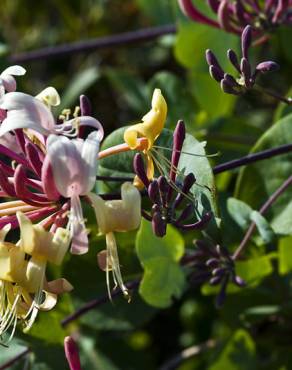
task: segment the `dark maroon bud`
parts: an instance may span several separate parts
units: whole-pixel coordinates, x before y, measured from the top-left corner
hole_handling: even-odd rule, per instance
[[[193,173],[189,173],[184,179],[183,185],[181,191],[182,192],[178,194],[174,202],[173,207],[176,208],[179,206],[184,198],[185,194],[189,194],[188,193],[196,181],[196,179]]]
[[[160,212],[156,212],[153,214],[152,221],[152,228],[155,235],[159,237],[163,237],[166,233],[166,227],[167,225]]]
[[[213,285],[218,285],[222,280],[222,276],[214,276],[216,277],[212,277],[209,282],[210,285],[215,286]]]
[[[219,263],[219,260],[215,258],[211,258],[206,261],[206,266],[209,267],[213,268],[218,267]]]
[[[84,116],[90,116],[92,113],[91,103],[89,99],[86,95],[81,95],[80,98],[80,107],[81,115]]]
[[[225,73],[224,76],[224,80],[228,82],[231,85],[229,86],[237,87],[238,85],[234,77],[231,75],[227,73]]]
[[[230,48],[227,52],[227,56],[230,61],[232,64],[236,69],[239,73],[241,72],[238,58],[235,52],[231,49]]]
[[[148,179],[145,169],[143,158],[141,154],[139,153],[138,153],[134,156],[133,165],[134,171],[139,178],[143,183],[146,188],[148,188],[150,182]]]
[[[184,140],[185,140],[185,125],[183,121],[179,120],[174,131],[173,136],[173,148],[171,160],[171,167],[169,175],[170,180],[174,182],[176,177],[178,163],[180,158],[182,148]],[[172,193],[172,189],[173,188],[169,187],[167,199],[170,200]]]
[[[160,176],[157,181],[158,181],[158,185],[161,193],[163,194],[167,193],[168,189],[169,189],[169,185],[167,180],[164,176]]]
[[[246,88],[251,87],[251,68],[250,64],[246,58],[242,58],[241,61],[240,67],[242,75],[243,75],[245,82],[245,86],[248,87]]]
[[[209,68],[209,73],[213,79],[217,81],[218,82],[220,82],[224,77],[224,73],[221,69],[217,69],[219,68],[213,65],[212,64]]]
[[[203,283],[204,283],[210,279],[210,273],[208,272],[197,272],[197,271],[190,276],[190,281],[192,284],[199,285]]]
[[[207,0],[209,7],[214,11],[212,12],[217,13],[218,11],[218,10],[220,3],[218,0]]]
[[[236,95],[240,95],[240,91],[235,89],[233,85],[228,81],[224,79],[222,81],[221,79],[220,86],[221,88],[224,93]]]
[[[222,286],[219,293],[216,298],[215,305],[217,309],[218,307],[218,309],[222,307],[225,301],[226,297],[226,284],[223,284],[222,282]]]
[[[221,277],[226,274],[226,269],[222,267],[217,267],[219,268],[215,268],[212,272],[212,275],[215,276],[221,276]]]
[[[28,160],[35,173],[40,177],[41,177],[42,169],[42,161],[41,161],[39,156],[38,147],[34,144],[30,142],[27,142],[25,146],[25,149]]]
[[[207,50],[206,51],[206,60],[209,66],[213,65],[214,66],[218,68],[223,74],[223,71],[216,57],[213,52],[209,49]]]
[[[248,51],[251,45],[252,39],[252,27],[249,25],[247,25],[244,29],[242,33],[241,40],[242,54],[243,58],[249,59],[248,58]]]
[[[244,26],[247,24],[246,18],[245,17],[246,13],[241,1],[239,0],[237,0],[234,5],[235,14],[240,24]]]
[[[148,188],[148,194],[150,199],[153,203],[157,203],[159,204],[161,203],[160,200],[159,186],[157,180],[153,180],[150,184]]]
[[[260,63],[256,66],[256,70],[262,73],[265,73],[272,72],[276,71],[280,69],[280,66],[276,63],[272,61],[268,61]]]
[[[182,211],[180,215],[177,219],[175,223],[179,223],[178,224],[190,217],[192,215],[194,208],[193,204],[188,204],[184,210]]]
[[[240,287],[244,287],[246,286],[246,282],[240,277],[238,276],[234,276],[232,280],[233,283]]]
[[[194,223],[185,225],[178,225],[176,226],[183,230],[200,230],[206,227],[206,226],[212,217],[212,212],[207,212],[202,218],[202,219]]]

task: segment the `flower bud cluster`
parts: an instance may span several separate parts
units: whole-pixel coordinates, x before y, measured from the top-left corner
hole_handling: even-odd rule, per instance
[[[292,21],[291,6],[291,1],[289,0],[284,1],[280,0],[266,0],[262,1],[254,0],[236,0],[232,1],[226,0],[208,0],[207,3],[210,9],[215,15],[217,20],[212,19],[201,12],[196,6],[194,0],[178,0],[181,9],[185,15],[196,22],[199,22],[208,25],[212,27],[221,28],[228,32],[236,34],[240,34],[245,26],[249,24],[254,28],[256,37],[258,41],[265,41],[268,36],[268,32],[273,31],[277,26],[284,25],[291,25]]]
[[[182,230],[199,230],[205,228],[212,216],[210,212],[205,213],[200,220],[191,223],[187,222],[190,218],[194,218],[195,214],[195,202],[191,190],[196,181],[196,179],[193,173],[187,174],[182,181],[178,181],[178,165],[185,136],[185,126],[183,121],[178,121],[173,137],[173,142],[172,155],[169,175],[156,178],[149,180],[146,172],[142,155],[139,153],[135,155],[133,164],[135,173],[146,188],[147,194],[152,204],[151,215],[145,211],[141,214],[147,219],[152,222],[152,229],[156,236],[162,237],[166,234],[167,224],[171,224]]]
[[[249,49],[252,43],[252,27],[248,25],[244,29],[241,36],[241,46],[242,56],[240,59],[232,49],[227,50],[227,56],[230,62],[239,74],[238,79],[227,73],[225,73],[213,52],[209,48],[206,52],[206,60],[209,66],[209,72],[212,78],[220,84],[222,91],[228,94],[240,95],[253,88],[256,82],[258,75],[276,71],[279,69],[279,65],[272,61],[265,61],[258,64],[253,71],[249,58]]]
[[[221,307],[224,302],[226,294],[226,288],[228,283],[231,282],[239,287],[244,287],[245,283],[243,279],[236,274],[234,261],[228,250],[224,246],[218,245],[214,246],[206,241],[201,240],[197,240],[195,244],[197,248],[194,255],[190,256],[193,268],[195,269],[190,278],[193,283],[198,284],[209,282],[208,283],[213,286],[220,286],[219,292],[216,298],[216,303],[217,307]],[[186,256],[185,261],[187,264],[188,256]]]

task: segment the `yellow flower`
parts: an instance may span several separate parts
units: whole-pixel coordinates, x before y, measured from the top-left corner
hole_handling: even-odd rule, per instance
[[[147,139],[148,145],[144,152],[146,156],[147,164],[147,177],[151,180],[154,175],[154,168],[153,161],[150,154],[151,149],[153,146],[155,141],[158,137],[163,129],[165,124],[167,113],[167,104],[162,94],[160,89],[155,89],[153,95],[151,105],[151,110],[147,114],[142,117],[142,122],[131,126],[125,130],[124,135],[124,139],[131,149],[134,150],[138,147],[138,137],[143,137]],[[143,185],[137,176],[136,177],[133,184],[139,188],[143,188]]]
[[[121,200],[104,201],[101,197],[95,194],[91,193],[88,195],[93,205],[95,211],[97,222],[99,227],[100,233],[106,236],[107,250],[99,253],[98,258],[99,264],[102,269],[106,271],[106,278],[109,297],[111,297],[109,279],[109,271],[112,271],[113,279],[115,287],[119,286],[125,297],[129,300],[129,294],[127,289],[123,282],[119,262],[116,240],[113,232],[124,232],[136,229],[139,227],[141,219],[141,197],[139,191],[132,184],[127,182],[122,185],[121,190]]]
[[[71,284],[66,279],[58,279],[50,282],[46,282],[45,273],[47,261],[60,265],[69,246],[70,240],[69,230],[58,228],[55,234],[48,232],[40,225],[33,225],[29,219],[22,213],[18,211],[17,216],[20,227],[21,236],[19,242],[15,244],[4,241],[5,235],[9,230],[9,226],[0,231],[0,334],[1,338],[12,326],[11,334],[7,342],[11,339],[14,333],[18,320],[22,321],[24,325],[24,331],[28,331],[31,327],[36,317],[39,310],[49,310],[53,308],[56,303],[58,294],[72,290]]]

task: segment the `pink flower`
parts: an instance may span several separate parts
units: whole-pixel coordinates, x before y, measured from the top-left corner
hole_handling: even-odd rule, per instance
[[[72,239],[71,252],[75,254],[85,254],[88,250],[88,239],[84,221],[82,209],[80,200],[80,196],[87,195],[94,186],[96,181],[97,163],[97,159],[100,143],[103,133],[96,131],[89,134],[86,140],[78,139],[69,140],[66,136],[49,135],[47,142],[47,155],[52,167],[54,180],[58,192],[64,197],[70,199],[70,213],[68,226],[71,232]]]

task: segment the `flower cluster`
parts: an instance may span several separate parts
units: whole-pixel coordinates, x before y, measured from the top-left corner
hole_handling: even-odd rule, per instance
[[[236,95],[240,95],[251,89],[255,86],[256,80],[259,74],[264,74],[275,71],[279,69],[279,65],[272,61],[265,61],[258,64],[253,71],[249,58],[249,51],[252,41],[252,27],[248,25],[243,30],[241,38],[241,44],[242,56],[240,60],[236,54],[231,48],[227,52],[227,57],[240,76],[236,79],[231,75],[223,71],[216,57],[211,50],[206,50],[206,59],[209,66],[209,73],[213,79],[220,83],[221,90],[226,93]]]
[[[207,3],[210,9],[215,14],[217,21],[203,14],[194,4],[195,0],[178,0],[180,7],[186,16],[195,21],[214,27],[223,29],[228,32],[240,34],[246,25],[250,25],[254,28],[255,36],[258,42],[261,42],[266,40],[268,36],[267,33],[272,31],[278,26],[284,24],[291,25],[292,21],[291,7],[292,3],[291,0],[281,1],[283,0],[267,0],[263,1],[253,0],[237,0],[233,1],[227,0],[208,0]]]
[[[72,286],[64,277],[48,282],[45,275],[48,262],[60,266],[69,248],[72,254],[82,255],[88,251],[89,239],[82,204],[86,202],[93,207],[100,234],[105,236],[106,248],[97,254],[98,266],[105,271],[108,294],[111,299],[110,271],[115,287],[119,287],[128,301],[131,297],[122,279],[115,233],[135,230],[140,226],[141,213],[152,222],[154,233],[161,237],[165,234],[168,222],[183,230],[202,229],[213,216],[208,212],[201,217],[197,216],[196,205],[191,189],[197,183],[192,173],[185,176],[177,170],[185,136],[185,126],[180,120],[174,132],[171,162],[165,158],[169,172],[155,179],[156,170],[161,171],[163,166],[153,154],[157,152],[154,144],[164,127],[167,116],[167,104],[160,90],[154,90],[150,111],[142,117],[142,122],[128,127],[123,134],[125,142],[102,151],[99,150],[104,133],[101,123],[91,116],[90,102],[83,94],[80,98],[80,106],[76,107],[73,113],[67,108],[56,120],[53,109],[60,104],[59,93],[51,86],[34,96],[16,91],[16,76],[24,75],[25,71],[21,66],[13,66],[6,69],[0,76],[0,196],[2,200],[0,207],[0,336],[3,342],[11,339],[19,321],[26,332],[30,329],[39,311],[52,309],[56,303],[58,294],[72,290]],[[121,185],[121,199],[111,199],[107,193],[107,200],[94,192],[98,167],[98,159],[129,150],[141,151],[135,156],[134,165],[136,176],[133,183],[126,182]],[[150,213],[141,209],[141,191],[154,204]],[[9,231],[19,228],[20,236],[16,243],[7,241],[9,236],[15,242]]]
[[[171,224],[182,230],[188,230],[203,229],[211,218],[212,216],[211,212],[206,212],[199,221],[187,223],[188,218],[194,218],[196,208],[195,201],[192,195],[191,189],[196,182],[193,172],[188,174],[181,180],[178,165],[185,137],[185,126],[183,121],[179,121],[174,131],[173,138],[173,145],[169,173],[168,175],[162,175],[157,179],[155,178],[149,179],[145,170],[143,159],[140,153],[136,154],[134,158],[134,170],[138,178],[143,184],[147,190],[148,196],[152,204],[151,215],[144,210],[142,214],[145,218],[152,222],[153,231],[156,236],[163,237],[166,233],[167,224]]]

